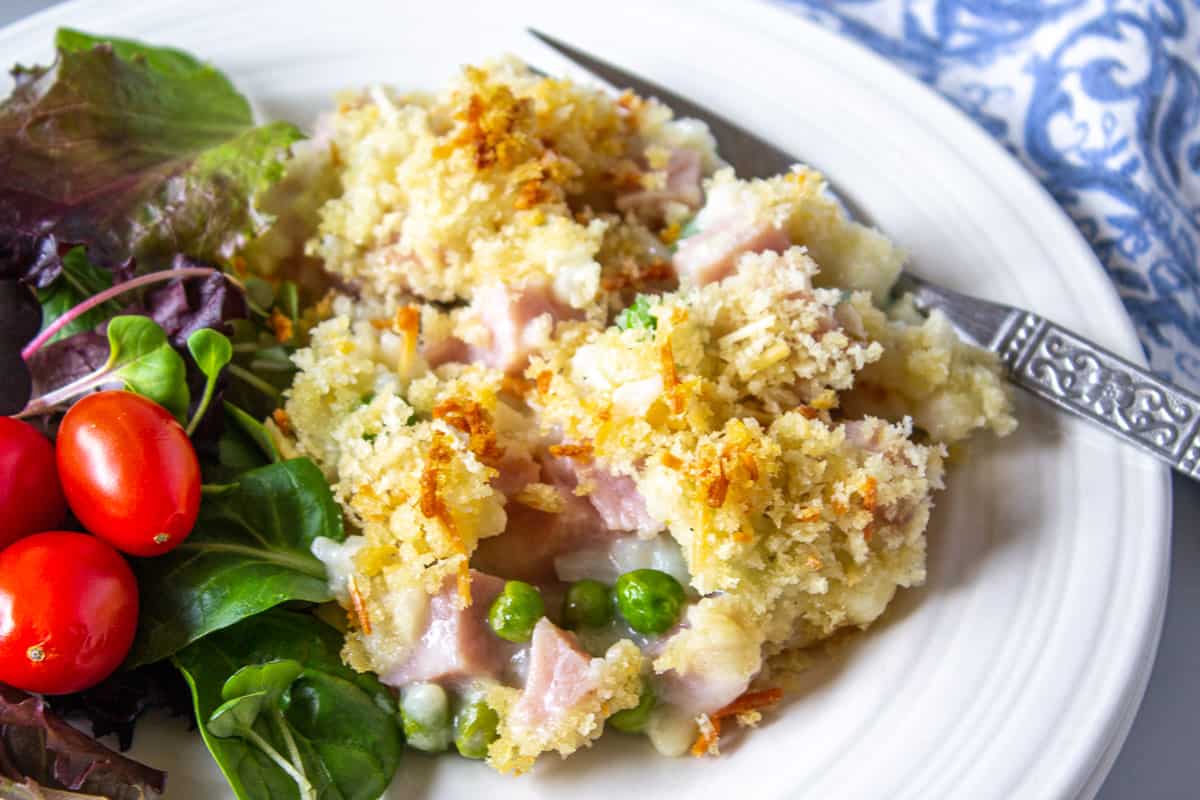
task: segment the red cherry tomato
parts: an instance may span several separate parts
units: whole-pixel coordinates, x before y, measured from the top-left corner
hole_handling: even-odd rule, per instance
[[[144,397],[125,391],[106,391],[86,396],[70,408],[60,426],[57,441],[57,466],[68,503],[85,528],[127,554],[139,556],[158,556],[178,546],[189,534],[197,517],[201,491],[201,474],[195,451],[183,428],[165,409]]]
[[[122,663],[133,642],[138,616],[138,589],[133,573],[121,555],[108,544],[92,536],[74,532],[48,532],[30,535],[0,552],[0,680],[27,691],[51,694],[77,692],[101,682]]]
[[[63,523],[67,509],[55,464],[54,447],[49,440],[29,424],[7,417],[0,417],[0,549],[24,536],[57,527]]]

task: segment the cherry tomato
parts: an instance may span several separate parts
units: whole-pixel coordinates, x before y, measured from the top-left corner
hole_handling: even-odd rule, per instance
[[[36,429],[27,423],[7,417],[0,417],[0,549],[27,535],[61,526],[67,510],[55,464],[55,452],[52,443]]]
[[[54,531],[30,535],[0,552],[0,680],[26,691],[53,694],[76,692],[94,686],[112,673],[125,658],[133,642],[138,617],[138,591],[134,575],[123,557],[107,543],[83,533]]]
[[[68,503],[85,528],[127,554],[141,556],[158,556],[178,546],[189,534],[197,517],[201,491],[201,474],[195,451],[183,428],[165,409],[144,397],[125,391],[107,391],[88,395],[73,405],[62,420],[57,439],[57,466]]]

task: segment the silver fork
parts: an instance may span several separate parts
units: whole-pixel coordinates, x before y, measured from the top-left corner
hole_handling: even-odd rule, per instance
[[[898,281],[893,293],[911,293],[921,313],[941,312],[964,338],[997,354],[1013,383],[1067,411],[1090,420],[1128,442],[1142,448],[1193,479],[1200,479],[1200,397],[1160,378],[1083,337],[1031,312],[963,295],[905,271]],[[705,121],[717,143],[720,155],[743,177],[769,177],[787,171],[800,160],[707,109],[659,85],[610,64],[531,28],[529,33],[611,87],[627,87],[644,96],[653,96],[675,110],[676,115]],[[834,191],[852,218],[869,223],[869,219],[848,195]]]

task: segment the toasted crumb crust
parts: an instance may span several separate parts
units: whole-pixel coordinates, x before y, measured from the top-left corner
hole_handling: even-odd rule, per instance
[[[605,302],[603,296],[653,280],[653,266],[670,256],[656,231],[668,223],[613,212],[616,193],[665,182],[667,162],[653,156],[681,146],[695,151],[709,170],[716,164],[711,137],[702,126],[674,121],[665,106],[630,95],[618,99],[560,80],[536,76],[511,58],[466,71],[438,96],[399,95],[382,88],[347,97],[327,123],[330,147],[338,154],[340,193],[321,209],[319,229],[307,248],[331,270],[376,299],[394,300],[407,290],[429,300],[468,299],[499,272],[510,285],[552,281],[560,298],[578,309]]]
[[[344,658],[356,669],[386,672],[416,646],[429,598],[454,576],[461,607],[472,603],[468,566],[479,542],[505,531],[507,501],[553,515],[565,507],[556,487],[534,481],[507,499],[493,484],[508,461],[544,452],[629,478],[645,502],[649,535],[663,529],[679,544],[699,601],[688,608],[686,626],[648,657],[626,639],[591,664],[602,689],[553,725],[527,730],[508,716],[520,690],[497,683],[486,696],[501,715],[501,733],[487,759],[499,771],[522,773],[545,750],[567,755],[600,735],[607,715],[636,704],[643,674],[720,672],[741,677],[784,671],[803,647],[873,623],[899,589],[925,580],[925,531],[949,445],[985,428],[1003,435],[1016,426],[996,359],[958,340],[943,317],[919,318],[908,304],[879,308],[904,260],[901,252],[878,233],[846,219],[816,172],[803,168],[769,180],[741,181],[717,164],[708,134],[650,101],[606,95],[533,75],[514,61],[465,70],[463,77],[438,96],[403,96],[381,89],[349,97],[327,124],[340,190],[324,206],[309,251],[356,291],[333,298],[295,361],[299,371],[272,432],[284,453],[311,456],[325,473],[356,534],[343,602],[350,619]],[[708,176],[705,205],[689,224],[701,230],[736,212],[785,232],[794,247],[739,256],[730,277],[702,286],[676,281],[669,258],[692,210],[670,206],[658,217],[613,210],[619,192],[663,187],[672,150],[694,149]],[[523,376],[456,362],[432,368],[423,355],[446,343],[483,348],[489,335],[478,315],[429,301],[471,301],[478,286],[549,286],[562,303],[581,312],[571,321],[536,320],[537,347]],[[611,326],[612,313],[648,287],[652,327]],[[751,707],[738,720],[753,725],[761,712]]]
[[[590,668],[598,688],[551,725],[527,726],[517,723],[509,712],[520,695],[516,689],[500,686],[491,687],[487,695],[487,703],[501,713],[501,721],[498,739],[489,747],[487,763],[500,772],[518,774],[526,772],[541,753],[554,751],[564,758],[582,747],[587,747],[603,733],[604,721],[615,712],[637,706],[642,683],[643,657],[641,652],[630,640],[622,640],[611,646],[603,658],[593,659]]]

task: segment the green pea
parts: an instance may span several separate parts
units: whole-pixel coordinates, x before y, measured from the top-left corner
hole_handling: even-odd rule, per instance
[[[642,634],[660,634],[674,626],[680,617],[685,601],[684,589],[674,577],[662,571],[651,569],[639,569],[620,575],[615,586],[615,593],[618,610],[632,629]]]
[[[482,759],[486,757],[490,745],[498,736],[499,716],[497,712],[480,699],[462,707],[454,719],[454,743],[461,756],[473,759]]]
[[[608,588],[598,580],[586,579],[574,583],[569,587],[564,598],[563,617],[566,627],[572,629],[584,627],[601,627],[606,625],[612,620],[612,603]]]
[[[631,305],[619,313],[615,318],[616,325],[622,330],[636,329],[655,330],[658,321],[651,312],[651,308],[648,296],[639,294]]]
[[[637,733],[644,730],[648,722],[650,714],[657,704],[657,698],[652,688],[648,682],[644,681],[638,703],[635,707],[617,712],[609,717],[608,722],[613,728],[626,733]]]
[[[451,723],[449,699],[444,689],[434,683],[418,683],[404,688],[399,706],[403,731],[408,744],[417,749],[433,753],[446,751],[454,734]]]
[[[491,605],[488,616],[489,624],[497,635],[510,642],[519,643],[528,641],[531,637],[534,626],[545,613],[543,600],[538,590],[530,584],[520,581],[507,581],[501,593]]]

